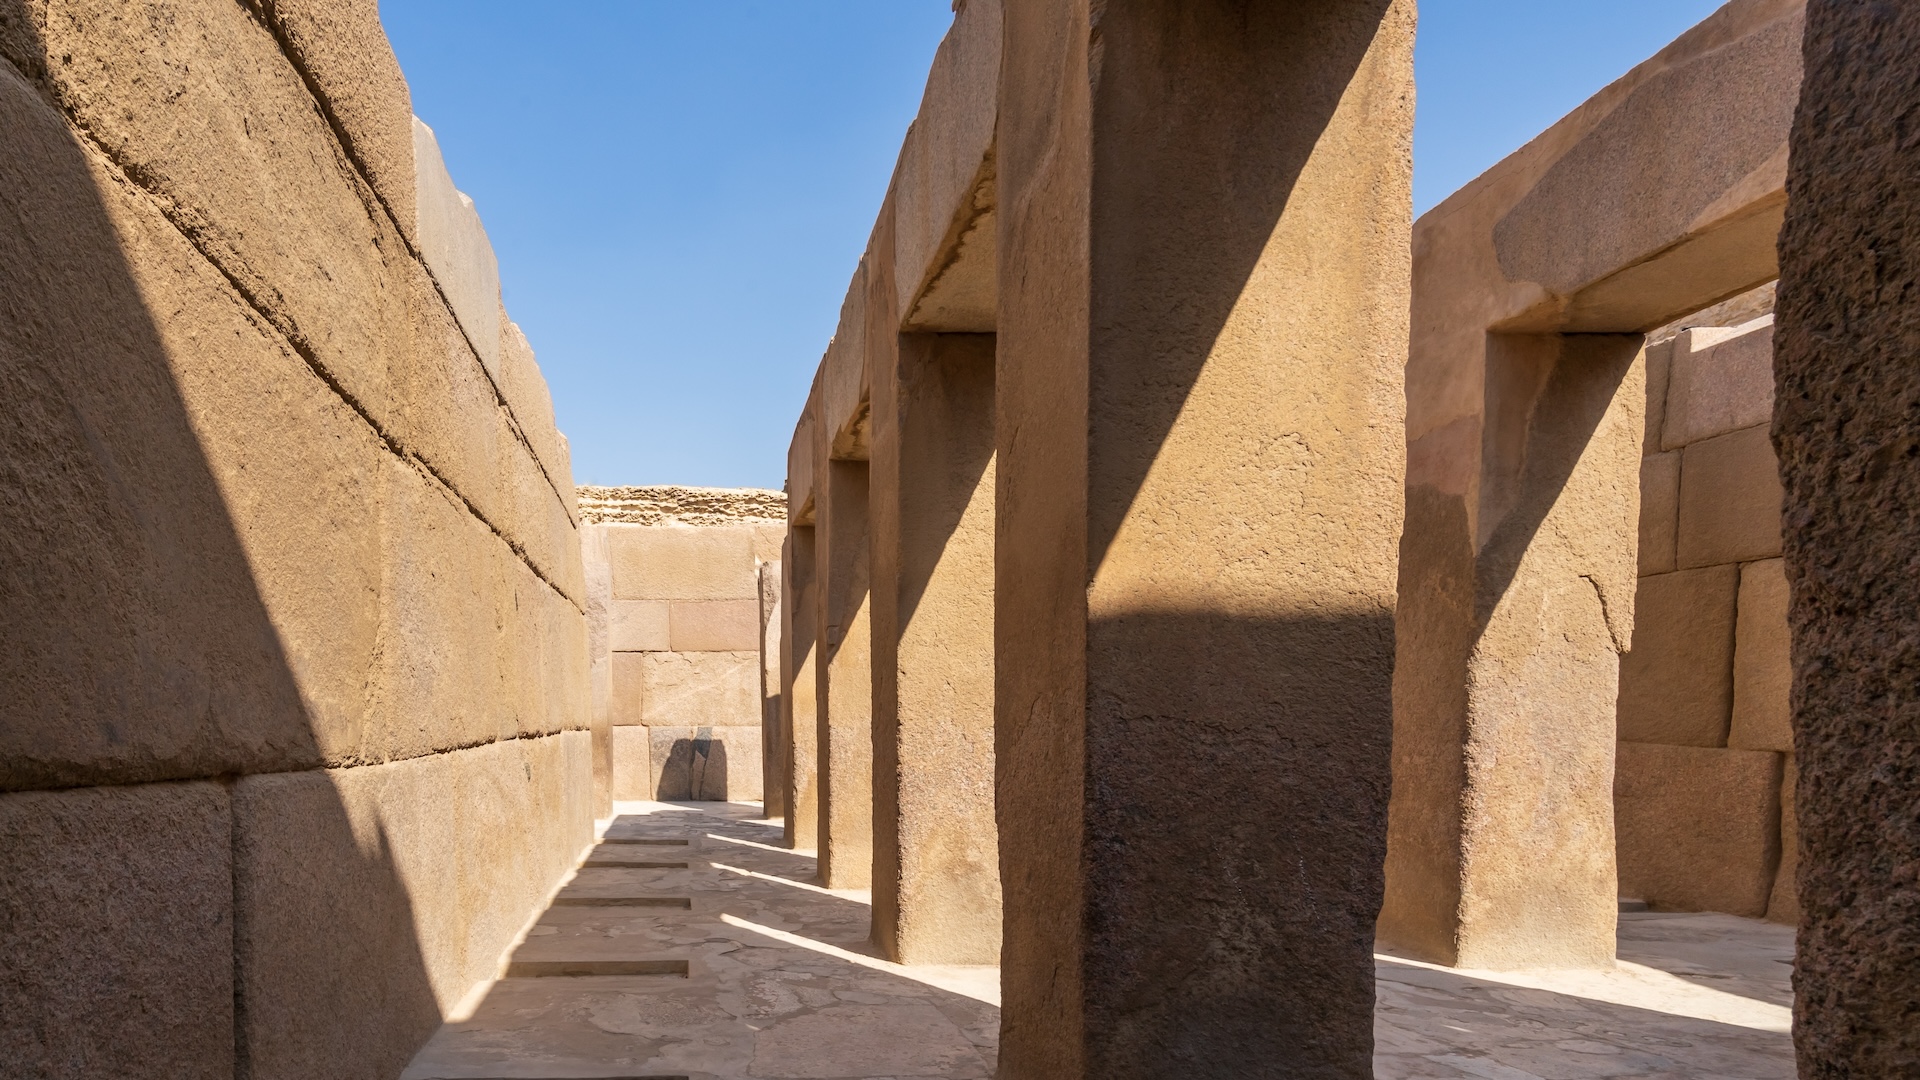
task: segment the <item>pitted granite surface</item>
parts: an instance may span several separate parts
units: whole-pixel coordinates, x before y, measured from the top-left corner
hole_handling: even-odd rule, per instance
[[[728,489],[673,486],[621,487],[581,486],[576,489],[582,521],[587,524],[689,525],[704,526],[786,521],[787,499],[783,492],[761,489]]]

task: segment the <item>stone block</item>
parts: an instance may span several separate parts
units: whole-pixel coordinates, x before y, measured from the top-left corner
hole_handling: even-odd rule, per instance
[[[613,798],[617,800],[645,800],[654,798],[654,778],[656,774],[652,766],[650,754],[650,728],[635,725],[615,727],[613,731]]]
[[[262,6],[280,34],[289,56],[318,93],[352,156],[410,241],[415,240],[415,192],[410,91],[379,20],[378,0],[267,0]]]
[[[608,526],[614,598],[632,600],[712,600],[753,598],[756,594],[753,529],[746,526],[687,527]]]
[[[1720,566],[1641,578],[1637,588],[1631,652],[1622,657],[1617,711],[1619,739],[1630,742],[1705,747],[1726,746],[1732,699],[1735,611],[1739,572],[1736,566]]]
[[[645,658],[652,653],[614,652],[610,659],[610,689],[609,710],[610,722],[616,727],[644,724],[644,696]]]
[[[549,386],[539,368],[533,348],[520,327],[508,319],[503,312],[500,318],[502,327],[500,392],[549,481],[559,492],[571,520],[577,525],[579,519],[576,488],[572,480],[568,448],[556,425]]]
[[[1656,911],[1714,911],[1756,918],[1766,914],[1780,854],[1779,811],[1780,755],[1774,753],[1622,742],[1616,764],[1615,795],[1616,838],[1620,895],[1646,900]]]
[[[1766,427],[1760,425],[1689,445],[1684,451],[1677,533],[1677,563],[1683,568],[1770,558],[1781,554],[1781,484],[1777,461]]]
[[[1675,342],[1661,447],[1670,450],[1745,428],[1769,424],[1773,412],[1772,319],[1770,315],[1736,328],[1697,328],[1684,331]]]
[[[616,654],[616,663],[626,657],[637,657],[640,721],[645,724],[702,727],[758,726],[760,718],[758,656],[757,652],[665,653]]]
[[[614,600],[608,606],[610,650],[621,652],[640,652],[669,651],[672,647],[670,643],[669,601]]]
[[[1646,409],[1646,424],[1643,448],[1645,454],[1651,456],[1660,450],[1666,411],[1666,402],[1670,380],[1675,344],[1672,339],[1646,347],[1647,402]]]
[[[777,563],[781,559],[787,528],[785,522],[757,524],[752,526],[754,538],[753,555],[757,563]]]
[[[1681,465],[1681,454],[1663,453],[1644,457],[1641,464],[1638,574],[1642,576],[1671,572],[1677,563],[1675,550]]]
[[[839,322],[822,359],[820,371],[820,417],[826,444],[834,456],[864,456],[864,449],[859,446],[859,434],[868,411],[868,363],[867,330],[868,277],[875,254],[869,249],[853,273],[840,313]]]
[[[416,233],[419,250],[478,357],[496,384],[500,384],[501,310],[498,262],[473,201],[457,189],[449,174],[431,128],[416,117],[412,121],[416,186]]]
[[[1791,643],[1788,616],[1790,596],[1782,559],[1745,564],[1741,569],[1734,667],[1732,719],[1729,745],[1735,748],[1787,752],[1794,750],[1790,697],[1792,682]]]
[[[188,783],[0,794],[0,949],[7,975],[0,979],[0,1053],[8,1076],[56,1078],[147,1077],[219,1080],[234,1076],[233,898],[228,797],[218,783]]]
[[[245,1075],[265,1079],[398,1075],[448,1010],[478,982],[494,975],[512,938],[592,839],[589,736],[583,731],[544,738],[511,741],[355,769],[246,777],[234,784],[234,894],[239,910],[236,945]]]
[[[702,652],[741,652],[759,650],[759,600],[753,599],[712,601],[675,601],[670,604],[671,649],[679,653]]]
[[[1781,818],[1781,855],[1768,902],[1766,917],[1769,921],[1795,926],[1799,922],[1800,908],[1797,883],[1798,849],[1798,830],[1794,796],[1797,778],[1797,762],[1794,754],[1789,753],[1784,756],[1780,798]]]
[[[756,801],[762,796],[761,734],[758,727],[652,726],[645,729],[649,735],[653,793],[650,797],[665,800],[721,801]]]

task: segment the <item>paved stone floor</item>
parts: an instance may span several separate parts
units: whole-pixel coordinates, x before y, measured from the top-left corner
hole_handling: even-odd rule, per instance
[[[613,1078],[893,1080],[915,1076],[983,1080],[993,1075],[998,1019],[997,968],[903,968],[875,958],[867,943],[868,897],[813,886],[813,858],[777,847],[780,830],[749,805],[622,803],[602,842],[513,954],[507,974],[448,1022],[404,1073],[404,1080],[503,1080]],[[1583,1080],[1590,1077],[1790,1078],[1794,1072],[1788,1034],[1791,931],[1729,916],[1622,915],[1619,969],[1613,972],[1496,974],[1452,970],[1381,956],[1375,1073],[1383,1080],[1472,1077],[1500,1080]]]

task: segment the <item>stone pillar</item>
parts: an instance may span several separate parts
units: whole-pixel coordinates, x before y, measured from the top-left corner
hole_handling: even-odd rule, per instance
[[[901,336],[898,365],[875,368],[872,463],[874,819],[873,940],[886,956],[903,963],[998,964],[1001,899],[994,814],[993,753],[994,336],[990,334],[912,334]]]
[[[1373,1009],[1372,943],[1385,849],[1396,548],[1401,526],[1414,11],[1410,2],[1343,0],[1306,4],[1191,4],[1160,0],[1102,4],[1094,26],[1085,0],[1007,6],[997,143],[999,239],[996,536],[996,774],[1004,908],[1002,1078],[1371,1076]]]
[[[1791,596],[1800,929],[1795,974],[1795,1038],[1801,1076],[1816,1080],[1920,1075],[1920,740],[1920,574],[1920,363],[1920,148],[1911,137],[1920,91],[1912,76],[1920,48],[1920,7],[1813,0],[1807,5],[1806,76],[1792,143],[1776,328],[1774,436],[1785,489],[1785,561]]]
[[[816,677],[817,681],[818,861],[820,882],[830,889],[862,889],[871,884],[872,810],[872,710],[870,568],[868,546],[868,462],[831,459],[825,462],[818,491],[816,558],[819,585]]]
[[[813,850],[817,845],[818,804],[816,687],[817,679],[816,637],[818,590],[813,586],[816,563],[815,528],[811,525],[790,525],[783,558],[782,639],[782,675],[783,785],[787,793],[784,840],[789,848]]]
[[[786,808],[784,731],[783,726],[782,648],[781,561],[763,562],[759,568],[761,692],[762,714],[763,812],[766,818],[784,817]]]

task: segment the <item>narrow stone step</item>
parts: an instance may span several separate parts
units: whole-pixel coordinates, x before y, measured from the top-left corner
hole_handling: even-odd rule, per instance
[[[631,861],[608,858],[590,857],[581,864],[582,868],[668,869],[688,869],[689,864],[685,862],[647,861]]]
[[[652,958],[648,959],[578,959],[556,960],[513,960],[506,969],[506,978],[589,977],[600,976],[667,976],[684,978],[689,976],[689,962],[685,959]]]
[[[566,896],[555,897],[552,906],[580,907],[585,906],[636,907],[651,907],[690,910],[692,906],[691,898],[685,897],[645,896],[598,896],[582,895]]]
[[[651,846],[689,846],[690,841],[686,839],[614,837],[609,836],[601,839],[600,843]]]

